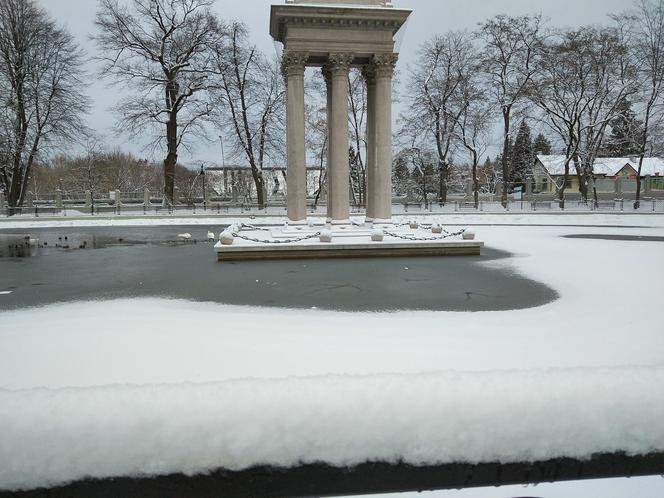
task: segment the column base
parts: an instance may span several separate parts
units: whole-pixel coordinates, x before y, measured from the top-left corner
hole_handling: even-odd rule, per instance
[[[328,223],[334,226],[347,225],[351,225],[352,223],[350,219],[340,220],[333,220],[329,218],[328,217],[327,222]]]
[[[308,222],[306,218],[301,220],[296,220],[288,219],[288,221],[287,222],[289,226],[304,226],[308,224]]]

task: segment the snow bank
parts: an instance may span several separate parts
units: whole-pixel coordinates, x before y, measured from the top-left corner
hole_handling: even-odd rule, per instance
[[[415,221],[420,224],[439,223],[443,225],[516,225],[522,226],[537,225],[567,226],[596,225],[655,227],[664,227],[664,214],[660,213],[643,214],[628,211],[619,213],[600,213],[596,212],[578,213],[541,212],[489,213],[450,213],[394,214],[393,219],[399,222]],[[0,219],[0,229],[61,228],[118,226],[214,226],[246,223],[257,226],[264,225],[281,226],[289,220],[284,216],[254,216],[235,214],[231,215],[210,216],[202,215],[186,217],[179,217],[175,215],[148,218],[139,216],[133,217],[118,217],[48,218],[8,218]],[[364,223],[364,216],[352,216],[352,222],[360,224]],[[316,219],[325,219],[322,214]]]
[[[341,466],[376,460],[393,462],[401,459],[415,465],[451,462],[530,461],[566,456],[584,458],[596,452],[624,451],[633,455],[664,449],[664,397],[660,394],[664,379],[664,368],[627,368],[505,372],[367,376],[231,381],[206,385],[118,386],[84,389],[0,391],[0,489],[19,489],[91,477],[162,474],[181,471],[191,475],[222,467],[237,470],[260,464],[289,467],[300,463],[325,462]]]

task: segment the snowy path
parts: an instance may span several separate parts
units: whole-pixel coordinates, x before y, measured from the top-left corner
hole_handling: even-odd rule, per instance
[[[516,257],[489,263],[509,267],[556,289],[562,297],[549,305],[518,311],[469,313],[425,312],[366,314],[261,309],[153,299],[71,304],[0,313],[0,389],[0,431],[11,435],[0,442],[0,488],[59,481],[89,474],[103,476],[178,469],[195,472],[220,466],[239,468],[258,462],[286,465],[309,458],[338,463],[404,457],[411,462],[509,460],[588,455],[596,451],[628,450],[637,453],[664,449],[664,338],[660,313],[664,291],[663,243],[565,239],[568,234],[664,235],[664,228],[481,227],[477,234],[493,247],[518,253]],[[87,430],[91,441],[77,436]],[[36,387],[84,389],[42,390]]]

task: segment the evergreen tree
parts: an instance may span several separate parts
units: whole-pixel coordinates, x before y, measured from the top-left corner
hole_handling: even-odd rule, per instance
[[[521,124],[511,151],[510,164],[510,182],[525,182],[532,172],[532,168],[534,161],[533,145],[530,128],[524,119]]]
[[[543,133],[539,133],[535,139],[533,143],[533,151],[535,155],[552,155],[552,147],[551,143],[548,139]]]
[[[626,99],[622,99],[618,106],[618,116],[610,122],[611,132],[606,145],[602,151],[602,155],[609,157],[623,157],[638,156],[640,153],[639,144],[643,131],[643,124],[637,118],[631,107],[631,102]]]

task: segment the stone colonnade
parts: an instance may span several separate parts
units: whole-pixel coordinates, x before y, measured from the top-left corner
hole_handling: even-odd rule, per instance
[[[367,86],[367,221],[390,223],[392,196],[392,81],[397,55],[393,53],[375,55],[361,67]],[[328,197],[327,219],[334,224],[349,223],[350,214],[349,197],[349,168],[348,77],[355,58],[353,54],[331,53],[322,67],[327,89],[328,151],[327,163]],[[288,217],[293,222],[306,221],[306,156],[304,102],[304,76],[309,54],[300,52],[285,52],[282,66],[287,88],[287,145],[288,167],[287,171]]]

